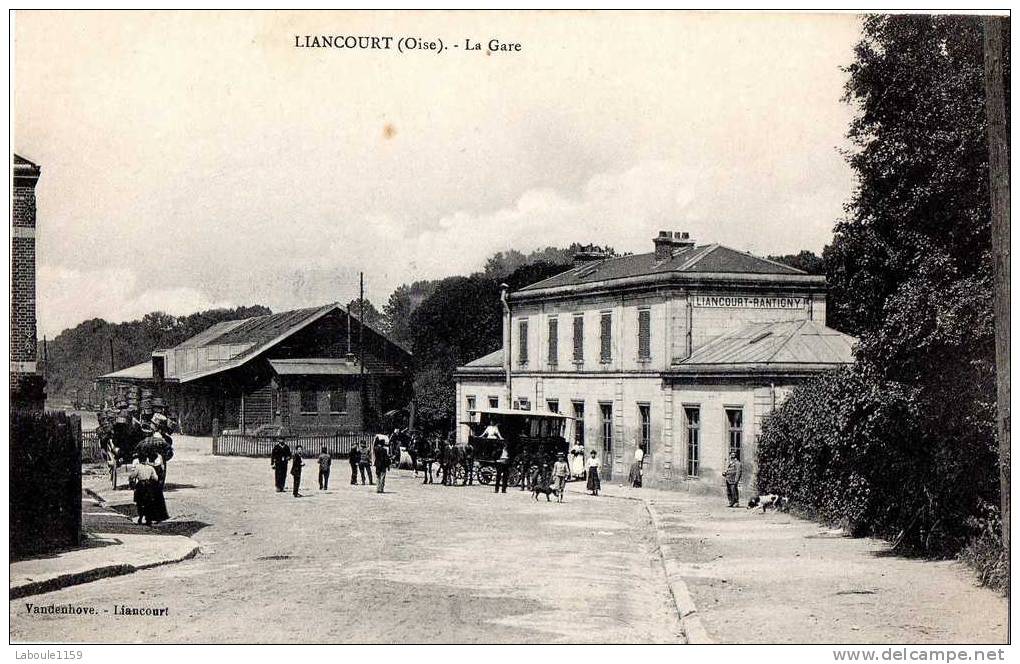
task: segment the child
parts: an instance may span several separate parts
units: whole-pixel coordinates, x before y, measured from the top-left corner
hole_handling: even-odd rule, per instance
[[[565,454],[561,452],[558,455],[557,460],[554,465],[552,473],[554,481],[554,488],[557,493],[557,502],[563,502],[566,480],[569,473],[569,467],[567,463]]]
[[[600,462],[594,449],[590,453],[590,458],[587,464],[587,489],[593,496],[597,496],[600,490],[600,478],[599,476]]]
[[[318,458],[319,471],[318,478],[319,486],[320,490],[328,490],[328,484],[331,462],[331,457],[327,451],[327,447],[321,447],[321,452]]]
[[[301,472],[303,465],[302,453],[303,449],[301,445],[297,445],[295,453],[293,454],[292,461],[291,474],[293,478],[293,497],[300,497],[299,490],[301,476]]]

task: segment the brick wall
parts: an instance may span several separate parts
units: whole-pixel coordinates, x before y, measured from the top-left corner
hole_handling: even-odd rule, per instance
[[[10,385],[12,404],[31,407],[42,407],[43,383],[37,372],[36,270],[35,230],[36,226],[36,201],[35,186],[38,180],[39,168],[15,157],[14,182],[12,207],[11,308],[11,323],[10,352],[11,364]]]

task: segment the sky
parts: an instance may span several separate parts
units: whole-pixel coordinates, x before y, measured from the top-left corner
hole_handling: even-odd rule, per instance
[[[717,243],[763,255],[823,249],[854,185],[843,155],[852,108],[840,100],[861,24],[850,14],[320,12],[17,12],[14,21],[14,150],[43,167],[38,187],[37,276],[39,334],[51,337],[85,319],[132,320],[154,310],[180,315],[211,307],[264,304],[275,311],[347,300],[357,296],[359,271],[365,271],[366,296],[380,307],[400,283],[471,273],[496,251],[593,242],[624,252],[645,253],[659,229],[688,231],[699,243]],[[393,36],[392,50],[294,47],[304,35]],[[394,50],[403,36],[444,41],[444,53]],[[486,52],[492,38],[521,45],[520,52]],[[465,50],[466,41],[481,43],[481,51]]]

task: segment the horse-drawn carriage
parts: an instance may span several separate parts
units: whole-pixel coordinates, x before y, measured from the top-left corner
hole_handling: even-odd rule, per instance
[[[559,453],[567,453],[569,445],[565,438],[565,424],[571,417],[556,412],[490,408],[469,411],[470,421],[461,423],[470,429],[468,440],[474,462],[473,466],[475,477],[483,484],[489,484],[495,479],[495,467],[506,445],[509,458],[509,485],[519,485],[527,476],[531,467],[536,466],[540,469],[547,465],[551,467]],[[497,430],[502,439],[494,437]]]

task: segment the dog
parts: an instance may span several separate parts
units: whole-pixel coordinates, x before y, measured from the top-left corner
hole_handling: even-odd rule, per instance
[[[789,501],[787,497],[776,494],[765,494],[751,498],[748,502],[747,509],[753,509],[760,506],[763,513],[770,508],[776,511],[780,511],[784,512],[788,511],[789,505]]]
[[[550,496],[559,494],[558,490],[548,485],[536,484],[532,486],[532,495],[534,500],[538,501],[539,494],[545,494],[548,502],[552,501],[551,500]]]

